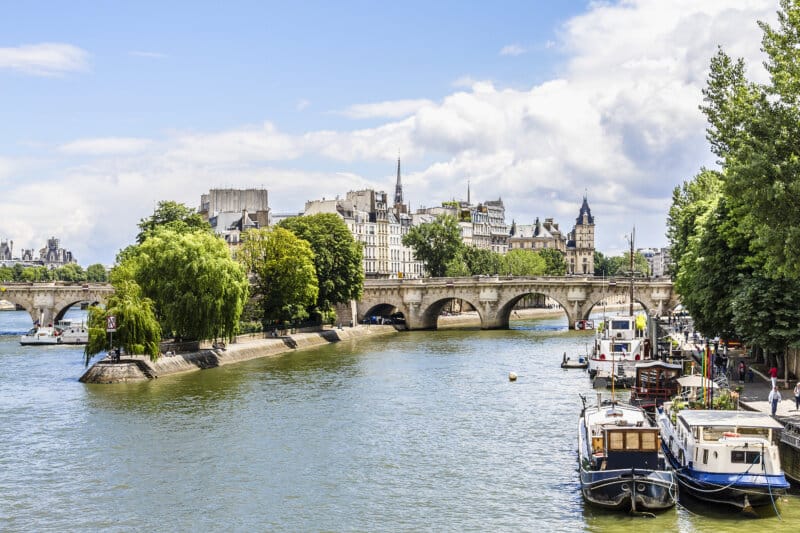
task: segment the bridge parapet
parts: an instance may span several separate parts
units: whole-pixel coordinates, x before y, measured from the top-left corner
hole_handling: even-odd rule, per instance
[[[23,307],[30,315],[33,323],[37,321],[42,324],[54,323],[63,318],[64,314],[72,305],[82,302],[87,302],[91,304],[99,304],[104,303],[109,295],[113,294],[114,290],[110,284],[88,283],[51,282],[43,283],[5,283],[0,283],[0,299],[5,300]]]
[[[375,310],[391,309],[404,315],[408,329],[435,329],[439,313],[448,301],[455,299],[466,301],[475,308],[480,316],[482,329],[507,328],[512,310],[523,297],[529,294],[542,294],[558,302],[564,310],[571,328],[577,320],[588,318],[593,307],[606,298],[627,298],[629,294],[629,280],[602,279],[589,276],[535,277],[472,276],[460,278],[436,278],[369,280],[365,281],[364,292],[357,307],[359,321]],[[634,281],[634,300],[641,304],[649,313],[659,315],[675,307],[678,301],[668,277]]]

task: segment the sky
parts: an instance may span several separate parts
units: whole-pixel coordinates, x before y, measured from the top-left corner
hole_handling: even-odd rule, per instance
[[[401,158],[404,195],[412,210],[466,198],[468,182],[473,202],[503,199],[508,223],[531,224],[537,218],[553,217],[565,231],[571,230],[585,194],[595,218],[596,248],[609,256],[622,253],[635,226],[637,247],[665,247],[666,218],[674,188],[716,162],[705,139],[706,122],[699,109],[710,60],[720,45],[729,55],[746,59],[749,78],[764,82],[758,20],[774,24],[779,0],[454,1],[354,2],[184,1],[167,2],[45,1],[5,2],[0,23],[0,239],[13,241],[15,256],[24,248],[40,249],[52,235],[83,264],[112,264],[117,252],[134,241],[139,220],[150,216],[159,201],[173,200],[198,209],[201,195],[213,188],[267,188],[273,213],[302,212],[306,201],[345,195],[350,190],[373,188],[393,195],[398,154]]]

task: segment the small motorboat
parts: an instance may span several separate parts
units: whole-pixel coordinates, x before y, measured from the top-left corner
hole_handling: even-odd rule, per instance
[[[568,369],[586,369],[588,366],[588,358],[585,356],[580,356],[575,360],[573,360],[569,357],[567,357],[566,352],[564,352],[561,364],[561,368]]]

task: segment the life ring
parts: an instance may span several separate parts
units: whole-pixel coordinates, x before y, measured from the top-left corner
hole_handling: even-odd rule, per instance
[[[736,438],[742,436],[738,433],[732,432],[724,432],[722,437]]]

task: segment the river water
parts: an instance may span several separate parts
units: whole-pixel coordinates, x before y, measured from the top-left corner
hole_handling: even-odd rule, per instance
[[[82,347],[21,347],[17,339],[31,321],[24,312],[0,312],[0,432],[0,531],[15,531],[618,531],[622,532],[786,530],[800,525],[800,499],[790,495],[779,504],[780,514],[749,521],[701,506],[679,507],[650,519],[588,509],[580,497],[576,456],[576,430],[581,394],[593,394],[585,372],[559,368],[563,351],[575,355],[591,342],[591,333],[567,331],[565,317],[516,321],[508,331],[450,330],[408,333],[335,345],[137,384],[85,385],[76,381],[84,370]],[[507,378],[512,370],[520,376],[515,383]]]

